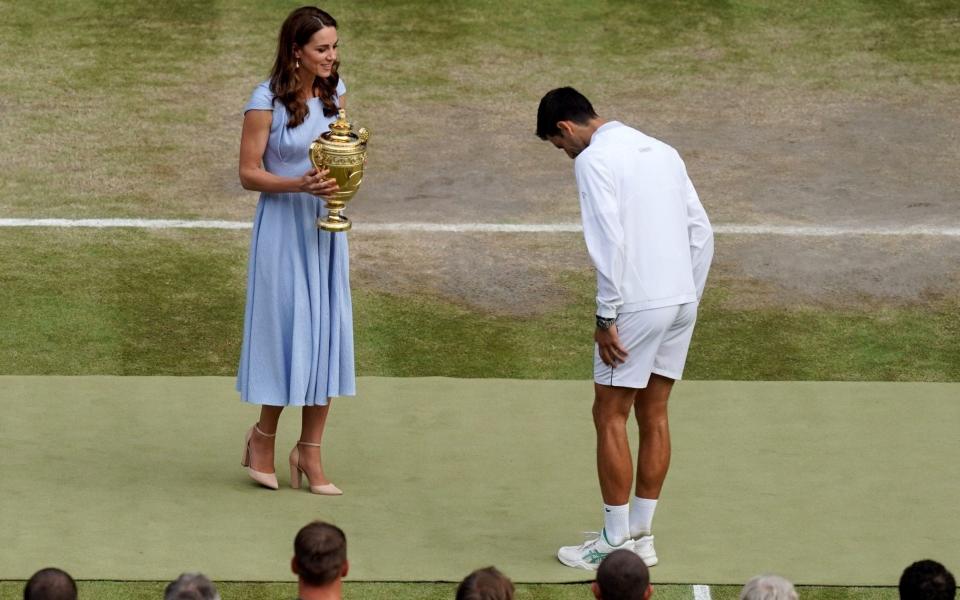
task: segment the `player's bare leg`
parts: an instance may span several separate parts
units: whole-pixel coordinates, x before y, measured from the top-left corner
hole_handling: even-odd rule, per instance
[[[652,373],[647,388],[636,390],[634,406],[640,433],[640,440],[636,473],[636,497],[658,500],[669,467],[671,455],[671,447],[668,418],[668,400],[675,380]]]
[[[657,564],[658,558],[653,544],[652,525],[655,510],[670,463],[671,449],[668,416],[668,399],[675,380],[652,373],[646,388],[637,390],[634,405],[640,436],[636,474],[635,495],[630,501],[629,521],[631,537],[634,541],[633,549],[649,567]]]
[[[559,549],[558,558],[564,565],[592,570],[596,569],[605,556],[618,549],[634,550],[629,528],[629,499],[633,481],[633,464],[626,429],[635,396],[635,389],[595,384],[595,400],[593,406],[593,415],[597,438],[597,468],[604,505],[604,526],[599,535],[577,546],[564,546]]]
[[[595,399],[593,407],[593,415],[597,439],[597,468],[602,497],[606,505],[623,505],[628,503],[633,479],[633,471],[632,456],[626,429],[631,409],[635,402],[636,389],[608,386],[595,383]]]

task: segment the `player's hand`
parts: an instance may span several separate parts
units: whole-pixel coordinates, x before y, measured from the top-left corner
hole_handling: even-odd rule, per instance
[[[340,190],[334,178],[326,178],[330,171],[326,169],[319,171],[315,169],[311,169],[302,176],[299,183],[299,190],[316,196],[327,197]]]
[[[607,330],[597,328],[595,332],[595,340],[598,346],[599,355],[604,364],[614,368],[623,363],[628,356],[627,350],[622,346],[620,342],[616,325],[614,324]]]

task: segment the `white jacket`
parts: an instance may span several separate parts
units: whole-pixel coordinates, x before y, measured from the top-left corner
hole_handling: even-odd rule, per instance
[[[597,272],[597,314],[610,319],[618,314],[682,304],[697,301],[702,295],[713,254],[713,233],[709,220],[679,155],[671,146],[616,121],[610,121],[596,130],[588,147],[576,157],[575,166],[586,245]]]

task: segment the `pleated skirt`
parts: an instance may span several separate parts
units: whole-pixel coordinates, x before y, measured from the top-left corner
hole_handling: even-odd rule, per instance
[[[327,404],[330,397],[356,395],[348,246],[346,234],[325,232],[315,227],[317,218],[326,214],[323,201],[309,194],[286,194],[262,194],[257,207],[251,240],[242,347],[236,387],[244,402],[275,406],[310,406]]]

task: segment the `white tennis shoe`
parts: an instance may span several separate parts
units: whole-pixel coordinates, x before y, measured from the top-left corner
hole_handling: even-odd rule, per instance
[[[628,539],[620,545],[616,546],[609,544],[603,531],[599,532],[585,532],[586,541],[578,546],[564,546],[559,549],[557,555],[560,562],[567,566],[591,571],[595,571],[605,557],[614,551],[624,549],[634,551],[634,540]]]
[[[654,535],[644,535],[637,539],[633,540],[633,550],[644,562],[649,567],[655,566],[658,562],[658,558],[653,544],[654,540]]]

